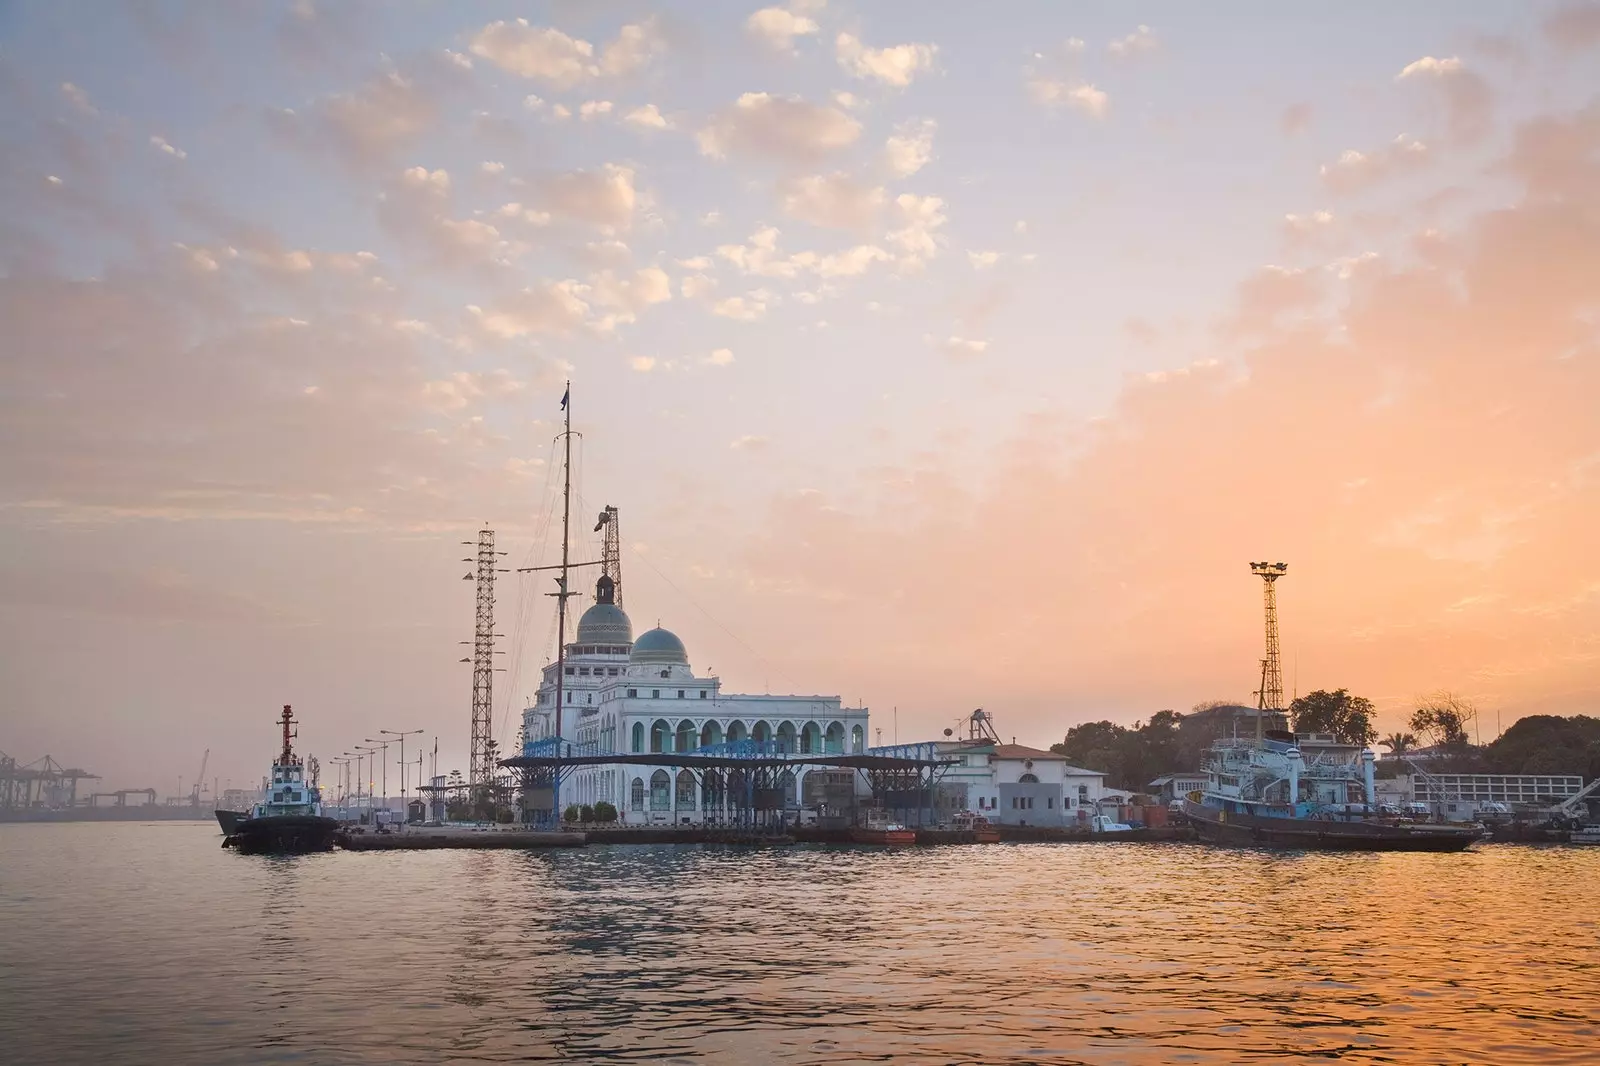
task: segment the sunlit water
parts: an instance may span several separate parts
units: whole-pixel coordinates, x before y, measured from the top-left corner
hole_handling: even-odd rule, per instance
[[[570,1061],[1212,1063],[1296,1061],[1316,1056],[1357,1062],[1600,1063],[1600,850],[1482,846],[1464,855],[1315,855],[1216,850],[1196,845],[1006,845],[925,849],[605,847],[553,852],[335,853],[282,860],[221,851],[215,825],[0,825],[0,1062],[196,1064]]]

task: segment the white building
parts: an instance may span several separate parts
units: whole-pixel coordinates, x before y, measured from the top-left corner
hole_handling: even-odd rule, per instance
[[[1202,771],[1194,772],[1179,772],[1160,776],[1148,783],[1146,787],[1151,794],[1169,802],[1186,797],[1190,792],[1203,790],[1208,787],[1209,781],[1207,774]]]
[[[859,754],[866,750],[868,709],[845,708],[839,696],[783,696],[726,694],[716,676],[696,676],[678,636],[658,626],[634,639],[630,617],[616,604],[612,581],[603,576],[597,584],[595,601],[580,618],[575,637],[567,646],[562,683],[561,734],[574,754],[677,753],[743,740],[771,743],[780,751],[801,754]],[[574,769],[563,777],[560,805],[612,802],[624,824],[699,823],[711,814],[692,772],[671,767],[608,764]],[[525,746],[556,736],[557,663],[546,665],[537,695],[522,717]],[[804,767],[784,776],[785,808],[812,806],[825,781],[837,784],[837,771]],[[808,790],[806,781],[814,775],[816,788]]]
[[[972,810],[984,815],[994,823],[1039,826],[1058,826],[1086,822],[1095,812],[1095,807],[1104,792],[1104,773],[1073,766],[1062,755],[1022,745],[996,743],[986,740],[946,741],[935,745],[940,756],[959,763],[945,771],[938,784],[941,813],[954,809]]]

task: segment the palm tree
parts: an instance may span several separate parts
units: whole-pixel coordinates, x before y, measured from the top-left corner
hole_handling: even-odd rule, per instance
[[[1390,755],[1397,758],[1402,757],[1415,747],[1417,743],[1417,737],[1411,733],[1396,733],[1390,734],[1378,742],[1390,750]]]

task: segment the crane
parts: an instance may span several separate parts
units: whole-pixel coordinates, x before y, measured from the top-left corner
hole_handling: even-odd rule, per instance
[[[1574,826],[1582,823],[1588,813],[1585,801],[1600,788],[1600,777],[1597,777],[1580,791],[1567,799],[1546,809],[1548,814],[1567,818]]]
[[[209,747],[204,752],[200,769],[196,777],[190,799],[191,806],[196,809],[200,808],[201,794],[205,772],[209,758]]]

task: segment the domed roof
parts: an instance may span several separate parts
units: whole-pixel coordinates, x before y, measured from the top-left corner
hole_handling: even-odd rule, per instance
[[[626,613],[615,604],[602,602],[591,605],[580,618],[574,642],[580,644],[624,645],[632,643],[632,630],[631,621]]]
[[[674,634],[658,626],[640,635],[634,643],[629,658],[630,664],[689,665],[684,643]]]

